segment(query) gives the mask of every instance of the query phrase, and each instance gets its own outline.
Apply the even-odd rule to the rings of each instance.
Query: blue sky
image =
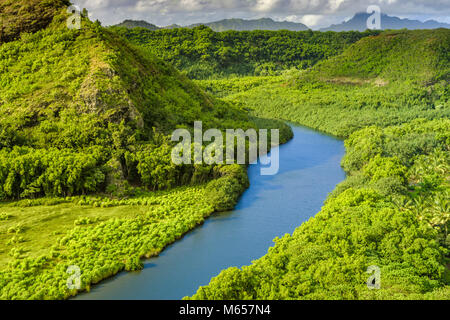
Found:
[[[249,19],[269,17],[279,21],[284,20],[303,23],[314,29],[328,26],[334,23],[338,23],[351,17],[357,12],[366,11],[367,7],[374,4],[379,5],[383,13],[396,16],[424,21],[430,19],[450,23],[450,0],[414,0],[410,1],[398,0],[267,0],[72,0],[76,5],[89,10],[92,19],[98,19],[105,25],[116,24],[126,19],[145,20],[156,25],[163,26],[175,23],[183,25],[202,22],[208,22],[228,18],[240,18]]]

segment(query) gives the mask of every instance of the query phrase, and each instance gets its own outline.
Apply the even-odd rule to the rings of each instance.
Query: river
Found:
[[[158,300],[179,299],[195,293],[199,286],[208,284],[211,278],[219,274],[221,270],[234,266],[241,267],[264,255],[273,244],[272,240],[292,231],[319,211],[329,192],[346,177],[340,166],[340,161],[344,154],[344,146],[342,141],[306,128],[293,126],[294,138],[286,144],[280,146],[280,170],[276,176],[260,176],[260,163],[251,165],[248,170],[251,186],[243,195],[233,212],[214,214],[201,226],[190,232],[184,237],[167,248],[157,257],[145,261],[143,271],[128,273],[124,272],[93,287],[90,293],[81,294],[75,299],[154,299]]]

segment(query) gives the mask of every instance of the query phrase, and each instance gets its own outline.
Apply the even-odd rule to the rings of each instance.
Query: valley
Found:
[[[315,31],[234,31],[216,32],[205,26],[173,29],[106,27],[89,19],[87,10],[80,11],[81,29],[67,27],[69,1],[7,0],[1,2],[0,76],[0,300],[96,299],[304,300],[450,299],[450,205],[450,29],[325,32]],[[280,139],[271,152],[280,150],[279,174],[269,176],[260,175],[261,164],[196,163],[192,152],[188,163],[174,163],[172,134],[176,129],[194,135],[196,122],[201,122],[204,130],[216,129],[223,135],[228,130],[278,130]],[[379,290],[367,288],[368,267],[378,267],[382,281]],[[203,141],[187,146],[202,151],[209,145]],[[250,158],[250,146],[245,143],[245,158]],[[232,150],[239,144],[232,137]]]

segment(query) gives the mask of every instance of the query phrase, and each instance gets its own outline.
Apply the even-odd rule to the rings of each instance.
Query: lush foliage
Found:
[[[232,208],[248,183],[245,168],[236,165],[224,167],[220,172],[222,177],[206,185],[150,194],[146,193],[138,194],[133,199],[117,201],[108,199],[70,198],[66,199],[66,204],[55,204],[50,207],[29,207],[24,203],[0,207],[0,240],[2,244],[0,255],[3,267],[0,273],[0,299],[61,299],[70,297],[80,291],[89,290],[90,286],[123,270],[132,271],[142,269],[142,263],[140,259],[155,256],[167,246],[201,223],[216,210]],[[66,283],[69,276],[66,271],[69,266],[78,266],[81,270],[81,290],[69,290]],[[222,187],[226,194],[227,199],[209,197],[211,193],[221,192]],[[50,239],[42,237],[43,231]],[[57,213],[64,210],[65,214]],[[36,216],[36,211],[42,213]]]
[[[0,198],[14,199],[27,197],[83,194],[96,191],[120,192],[130,183],[136,183],[152,190],[169,188],[186,184],[202,183],[214,178],[211,167],[176,166],[171,163],[170,152],[173,145],[166,136],[177,128],[192,128],[194,121],[202,121],[204,129],[213,128],[257,128],[256,122],[248,117],[246,112],[206,94],[193,83],[170,66],[152,55],[134,47],[114,34],[83,18],[83,30],[70,30],[65,27],[65,17],[63,13],[55,16],[49,27],[34,33],[23,34],[20,40],[3,44],[0,48],[0,113],[0,149],[3,147],[0,186]],[[95,161],[86,161],[86,168],[77,168],[76,174],[72,174],[71,161],[83,162],[83,155],[90,153],[93,148],[97,151]],[[24,156],[18,151],[7,155],[8,151],[18,146],[28,148],[30,155]],[[57,157],[57,163],[46,164],[53,157]],[[58,173],[51,173],[57,167],[62,176],[57,178]],[[46,155],[42,161],[34,161],[41,155]],[[64,180],[71,175],[70,182]]]
[[[446,30],[424,30],[418,31],[387,32],[375,37],[367,37],[354,44],[341,55],[322,62],[313,68],[305,71],[287,70],[281,76],[269,77],[236,78],[225,80],[210,80],[196,81],[199,85],[209,92],[248,109],[258,116],[293,121],[345,138],[356,130],[372,125],[382,126],[397,125],[418,118],[436,119],[450,116],[448,75],[450,71],[450,59],[448,54],[450,43],[450,33]]]
[[[166,61],[168,61],[191,78],[200,79],[224,77],[234,75],[273,75],[285,69],[293,67],[304,69],[313,65],[322,60],[338,54],[351,44],[369,35],[378,34],[377,31],[336,33],[325,33],[309,31],[296,32],[284,30],[280,31],[238,31],[214,32],[203,25],[192,29],[182,28],[151,31],[143,28],[130,29],[114,27],[114,31],[120,34]]]
[[[46,23],[30,27],[19,21],[20,30],[0,46],[0,216],[0,299],[58,299],[67,298],[122,270],[138,270],[143,265],[139,259],[156,255],[168,245],[199,224],[213,212],[232,209],[248,184],[245,166],[174,165],[171,160],[172,143],[168,135],[176,128],[192,129],[193,121],[203,121],[203,128],[280,128],[282,143],[293,137],[290,128],[281,122],[249,117],[247,113],[206,93],[169,65],[84,18],[82,30],[69,30],[65,27],[66,15],[59,10],[59,1],[40,1],[45,8]],[[82,285],[80,290],[68,290],[66,268],[76,264],[82,271]],[[33,9],[7,0],[5,10],[8,23],[23,17],[14,13],[33,13]],[[170,191],[148,192],[163,189]]]
[[[105,170],[99,165],[104,161],[102,158],[102,151],[98,149],[92,149],[87,153],[75,153],[69,150],[60,150],[56,149],[44,150],[39,149],[37,150],[25,147],[16,147],[11,150],[7,149],[0,149],[0,199],[32,197],[47,195],[58,196],[62,196],[90,192],[94,192],[101,189],[101,185],[105,183]]]
[[[346,145],[348,153],[343,161],[344,166],[350,173],[349,178],[338,187],[318,215],[305,223],[292,234],[275,240],[275,246],[269,249],[268,254],[242,270],[232,268],[224,271],[207,286],[199,289],[193,299],[425,299],[450,299],[450,272],[446,266],[450,256],[450,236],[448,232],[450,225],[449,199],[450,189],[449,180],[450,120],[435,121],[417,121],[400,126],[383,129],[374,127],[358,131],[347,140]],[[364,283],[368,277],[366,270],[371,264],[381,267],[382,282],[380,290],[369,290]],[[427,143],[422,144],[418,137],[426,137]],[[404,154],[405,147],[411,155]]]
[[[79,291],[67,289],[67,268],[73,264],[82,270],[81,290],[89,290],[90,286],[122,270],[134,271],[143,267],[140,259],[156,255],[215,211],[230,210],[248,184],[244,166],[174,165],[170,160],[169,132],[179,127],[191,130],[194,121],[202,120],[204,128],[281,128],[281,143],[293,136],[286,124],[255,118],[247,114],[293,121],[346,138],[347,154],[342,163],[349,175],[330,196],[321,212],[294,232],[279,239],[269,253],[249,267],[227,269],[193,297],[201,299],[291,299],[450,298],[449,281],[449,119],[449,35],[448,30],[385,33],[262,32],[213,32],[207,28],[163,30],[121,29],[108,30],[83,18],[83,30],[67,30],[61,7],[66,1],[3,1],[1,5],[0,87],[0,200],[14,201],[0,203],[0,299],[66,299]],[[382,272],[382,289],[370,291],[365,285],[367,266],[378,265]],[[193,82],[162,60],[169,61],[192,78],[217,78],[233,75],[281,75]],[[226,101],[204,92],[201,87]]]
[[[349,176],[333,192],[320,212],[290,235],[275,239],[275,244],[264,257],[241,269],[231,268],[223,271],[206,286],[199,289],[192,299],[450,299],[450,236],[448,232],[450,221],[449,203],[450,199],[450,138],[448,69],[449,30],[385,33],[378,37],[362,39],[338,57],[328,60],[305,72],[290,71],[279,77],[268,78],[266,83],[261,79],[242,79],[199,82],[205,89],[252,108],[255,114],[298,122],[346,138],[347,154],[341,163]],[[369,290],[366,285],[368,277],[367,268],[373,265],[381,267],[381,290]],[[249,84],[248,91],[239,92],[245,82]]]
[[[327,79],[352,78],[365,79],[378,79],[379,85],[394,81],[406,81],[428,86],[443,80],[450,81],[450,55],[448,51],[450,44],[450,34],[448,29],[436,29],[438,30],[394,31],[385,32],[379,35],[365,38],[350,47],[341,55],[332,58],[319,64],[311,73],[317,77]]]

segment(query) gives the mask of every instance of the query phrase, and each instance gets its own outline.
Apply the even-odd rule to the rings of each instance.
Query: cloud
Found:
[[[89,10],[94,19],[98,19],[107,25],[117,23],[125,19],[141,19],[159,25],[168,25],[174,23],[184,25],[201,22],[207,22],[231,17],[253,19],[251,18],[270,17],[279,20],[288,20],[301,22],[313,27],[326,23],[327,25],[338,22],[358,12],[365,11],[369,5],[379,5],[384,13],[405,17],[424,17],[420,20],[445,18],[447,22],[450,15],[450,0],[413,0],[409,1],[397,0],[73,0],[76,5]]]
[[[321,25],[321,23],[322,21],[327,19],[325,15],[304,15],[300,20],[300,22],[310,27],[315,27]]]

